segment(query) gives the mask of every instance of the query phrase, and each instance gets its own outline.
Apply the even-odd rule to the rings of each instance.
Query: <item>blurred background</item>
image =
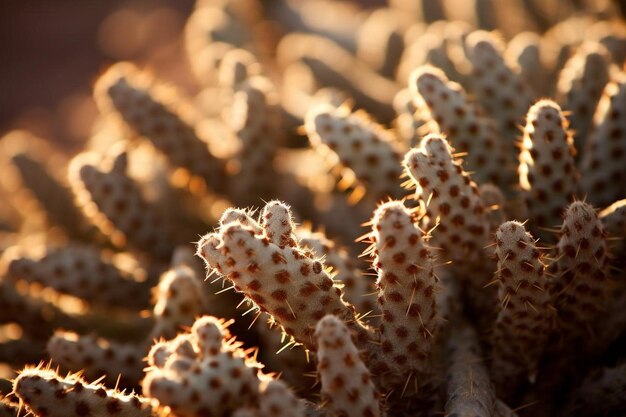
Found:
[[[105,1],[81,0],[48,1],[44,0],[3,1],[0,17],[0,56],[4,58],[0,70],[0,135],[14,128],[27,128],[40,137],[47,138],[72,149],[88,137],[92,123],[97,114],[95,104],[91,103],[91,87],[98,75],[109,65],[120,60],[130,60],[157,70],[161,77],[168,81],[175,81],[184,92],[188,79],[187,64],[179,35],[193,6],[193,0],[109,0]],[[178,71],[168,70],[174,64]]]

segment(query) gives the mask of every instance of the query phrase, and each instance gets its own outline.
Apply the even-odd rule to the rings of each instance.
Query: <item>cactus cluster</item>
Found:
[[[270,417],[406,417],[623,416],[626,412],[626,274],[626,26],[610,1],[536,1],[394,0],[376,9],[355,2],[307,1],[197,0],[181,38],[192,75],[175,65],[188,84],[184,95],[138,63],[116,62],[96,80],[92,95],[101,116],[79,153],[53,146],[25,131],[9,132],[0,144],[0,268],[0,364],[0,416]]]

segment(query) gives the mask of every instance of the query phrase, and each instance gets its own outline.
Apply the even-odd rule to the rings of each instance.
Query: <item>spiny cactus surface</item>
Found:
[[[61,106],[45,118],[40,108],[20,116],[13,123],[50,137],[41,139],[25,131],[13,131],[0,138],[0,416],[71,417],[147,416],[156,417],[582,417],[626,415],[624,364],[626,357],[626,186],[626,24],[611,0],[483,0],[303,1],[199,0],[187,11],[179,4],[156,5],[131,0],[113,10],[98,28],[98,43],[113,63],[94,79],[93,90],[59,98]],[[62,82],[46,61],[45,47],[35,49],[51,83]],[[71,143],[55,136],[53,126],[82,134]]]

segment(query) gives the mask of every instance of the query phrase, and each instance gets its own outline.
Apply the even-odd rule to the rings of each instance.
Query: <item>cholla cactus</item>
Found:
[[[175,337],[182,327],[191,325],[194,318],[207,309],[207,303],[201,283],[201,277],[197,276],[191,268],[185,265],[174,264],[171,269],[164,273],[155,291],[155,300],[154,311],[155,325],[151,333],[152,338],[163,337],[167,339]]]
[[[148,252],[159,258],[169,258],[173,250],[175,243],[172,232],[168,225],[155,209],[143,197],[138,185],[127,173],[127,152],[121,152],[114,159],[109,168],[99,168],[84,161],[79,157],[73,161],[72,171],[70,179],[75,192],[83,202],[84,210],[93,216],[93,220],[104,233],[108,235],[113,242],[119,246],[129,245],[134,248]]]
[[[83,240],[88,240],[94,236],[94,231],[76,205],[72,194],[66,185],[61,183],[49,173],[45,166],[27,153],[18,153],[12,156],[11,161],[19,171],[21,177],[24,184],[32,193],[45,210],[47,216],[51,223],[59,225],[73,238]]]
[[[334,314],[354,333],[356,347],[365,350],[378,387],[385,392],[398,391],[394,396],[394,412],[401,413],[425,412],[435,401],[429,396],[434,370],[427,365],[435,362],[435,345],[439,319],[435,300],[438,290],[427,248],[420,241],[421,232],[413,226],[407,213],[402,210],[402,227],[407,236],[393,250],[412,244],[423,249],[394,257],[384,245],[392,231],[396,231],[393,219],[382,214],[374,219],[384,228],[379,261],[375,262],[383,281],[380,291],[383,314],[379,331],[374,331],[359,321],[353,306],[344,302],[340,288],[334,286],[323,265],[293,233],[292,221],[287,206],[277,202],[269,202],[257,222],[242,210],[229,210],[223,215],[219,232],[205,235],[198,245],[198,254],[206,260],[208,266],[227,278],[263,311],[268,312],[295,341],[320,354],[310,326],[318,321],[317,314]],[[424,325],[412,330],[413,321],[421,318]],[[411,258],[418,255],[420,263],[414,267]],[[392,273],[397,276],[397,281],[387,282]],[[400,293],[414,290],[412,297]],[[403,402],[401,392],[406,392],[407,400]],[[382,231],[376,227],[373,238]],[[401,203],[396,202],[389,205],[401,207]],[[402,342],[403,347],[389,345]],[[419,267],[425,268],[424,276]],[[410,390],[405,385],[410,382]],[[387,301],[398,304],[390,305]]]
[[[389,202],[378,207],[373,217],[372,250],[376,257],[372,262],[378,273],[377,285],[379,290],[378,302],[382,313],[381,334],[381,347],[384,360],[396,373],[406,376],[411,375],[423,385],[425,377],[429,377],[433,370],[431,356],[441,325],[436,303],[436,294],[440,289],[433,270],[433,262],[430,251],[423,239],[423,232],[413,223],[414,217],[400,202]]]
[[[623,182],[626,177],[626,142],[625,138],[626,132],[625,118],[626,108],[626,76],[622,75],[618,81],[609,83],[604,90],[603,97],[600,101],[596,115],[597,126],[589,141],[582,159],[581,172],[581,190],[585,192],[590,203],[600,206],[608,205],[617,200],[625,197]]]
[[[341,290],[333,285],[333,281],[321,262],[310,252],[299,247],[294,232],[294,227],[289,207],[275,200],[267,204],[260,214],[258,222],[241,211],[234,222],[228,212],[223,217],[218,232],[205,235],[198,244],[198,254],[206,261],[208,268],[213,269],[231,280],[236,290],[243,292],[263,311],[269,312],[281,325],[285,332],[309,348],[314,348],[313,325],[327,314],[335,314],[349,323],[367,339],[367,333],[355,316],[354,308],[344,303]]]
[[[423,110],[417,106],[408,88],[399,91],[394,100],[393,105],[398,117],[393,121],[393,125],[399,139],[408,144],[412,147],[417,145],[421,138],[419,133],[422,129],[422,126],[426,125],[430,119],[427,115],[423,115]]]
[[[277,417],[304,417],[306,407],[304,402],[297,399],[289,389],[282,381],[272,379],[266,383],[259,397],[259,406],[258,414],[260,417],[269,415]]]
[[[492,350],[491,375],[498,393],[503,398],[510,396],[515,390],[516,386],[526,380],[534,380],[537,373],[540,359],[552,328],[553,317],[547,285],[547,278],[544,272],[544,260],[531,235],[526,232],[523,225],[515,221],[510,221],[502,224],[496,232],[496,246],[495,250],[498,260],[498,268],[495,276],[498,281],[498,299],[500,307],[491,338],[492,342]]]
[[[338,45],[330,39],[315,35],[299,33],[285,35],[281,40],[276,51],[278,64],[285,65],[295,62],[302,62],[310,69],[319,85],[333,87],[346,91],[354,100],[357,106],[372,114],[376,114],[379,122],[389,122],[394,118],[393,110],[390,106],[396,93],[400,89],[396,83],[378,74],[365,64],[356,59],[351,53]]]
[[[547,68],[542,64],[541,47],[541,36],[532,32],[522,32],[513,38],[508,44],[505,55],[506,60],[512,68],[518,72],[520,77],[530,88],[534,97],[539,96],[549,88],[546,76]]]
[[[375,302],[373,281],[367,278],[351,258],[346,248],[340,246],[328,238],[321,232],[313,232],[304,228],[300,228],[296,230],[296,234],[299,239],[300,246],[310,249],[316,257],[323,259],[326,267],[332,268],[332,272],[336,274],[332,277],[343,285],[344,296],[347,302],[355,306],[356,311],[366,315],[374,310]]]
[[[125,123],[139,135],[146,138],[160,151],[166,155],[173,167],[187,169],[191,175],[202,178],[211,189],[218,191],[226,189],[222,162],[209,153],[208,144],[198,137],[192,125],[185,121],[171,103],[179,104],[174,92],[155,84],[147,75],[142,73],[131,64],[123,63],[111,67],[98,81],[95,87],[95,97],[104,113],[114,111],[123,119]]]
[[[62,417],[81,417],[93,415],[102,416],[137,417],[149,417],[156,416],[147,400],[134,395],[127,395],[113,390],[109,390],[102,385],[85,382],[79,375],[69,375],[64,378],[60,376],[52,370],[41,367],[30,369],[23,369],[14,382],[14,391],[30,412],[39,416]]]
[[[360,184],[361,190],[355,192],[355,196],[367,193],[368,198],[374,202],[388,195],[400,198],[403,192],[397,183],[401,173],[400,157],[394,146],[391,133],[386,131],[379,125],[361,113],[350,114],[346,107],[336,108],[321,105],[311,109],[306,117],[305,126],[307,133],[313,147],[324,153],[331,163],[340,164],[344,167],[342,181],[348,185]]]
[[[241,345],[232,339],[224,323],[213,317],[205,316],[195,321],[190,334],[184,334],[169,342],[157,342],[152,348],[148,356],[149,367],[142,385],[144,394],[157,400],[160,405],[170,407],[178,417],[191,417],[199,415],[227,416],[238,408],[250,407],[258,401],[260,380],[258,374],[259,365],[241,349]]]
[[[69,315],[50,302],[18,291],[15,286],[8,282],[0,279],[0,304],[2,307],[0,310],[0,323],[4,324],[9,323],[15,323],[21,326],[26,335],[36,340],[46,340],[55,329],[59,327],[74,328],[82,328],[76,317]]]
[[[143,377],[144,357],[152,341],[157,338],[173,339],[180,329],[193,323],[194,319],[206,311],[207,305],[200,280],[191,268],[183,264],[177,264],[181,259],[174,259],[172,268],[164,273],[155,291],[155,303],[153,311],[154,324],[150,333],[135,343],[121,342],[88,336],[82,336],[69,332],[58,332],[49,340],[47,348],[52,360],[73,371],[82,370],[88,378],[95,379],[106,375],[105,380],[112,384],[120,382],[125,386],[134,387]]]
[[[140,281],[129,273],[122,270],[109,260],[103,259],[97,249],[85,246],[75,245],[49,250],[42,258],[36,259],[24,256],[17,256],[9,261],[7,274],[12,279],[38,283],[55,289],[60,292],[73,295],[91,303],[109,306],[120,306],[129,308],[142,309],[149,305],[149,281]]]
[[[360,28],[357,38],[357,57],[367,63],[380,74],[388,78],[393,78],[403,50],[404,46],[401,29],[396,14],[392,11],[388,9],[380,9],[372,13],[363,23]]]
[[[436,230],[429,243],[432,247],[440,249],[440,257],[447,261],[452,261],[452,267],[458,279],[468,284],[464,289],[473,309],[480,319],[481,326],[488,327],[493,319],[495,293],[493,287],[488,286],[494,266],[492,261],[486,256],[485,248],[490,244],[490,225],[488,213],[483,204],[478,188],[461,166],[461,161],[453,159],[449,144],[439,135],[430,135],[422,141],[420,148],[411,150],[406,154],[404,162],[405,170],[415,184],[417,198],[426,210],[420,222],[424,230]]]
[[[514,417],[512,406],[533,417],[624,414],[623,374],[626,291],[624,280],[624,140],[626,28],[611,0],[536,1],[395,0],[375,10],[363,2],[304,1],[198,0],[186,24],[184,44],[197,84],[180,64],[181,42],[170,42],[168,29],[151,42],[144,33],[179,27],[179,12],[116,12],[100,30],[103,44],[130,19],[145,49],[130,49],[162,79],[179,80],[190,101],[129,63],[114,64],[96,82],[94,96],[100,115],[87,142],[56,140],[54,148],[17,132],[0,139],[0,203],[0,237],[0,286],[0,370],[50,361],[98,382],[91,384],[41,368],[22,372],[8,397],[33,416],[276,417],[424,417],[443,413],[451,417]],[[70,99],[49,127],[87,132],[84,121],[95,114],[88,100]],[[107,388],[143,389],[136,401]],[[0,371],[0,398],[9,391]],[[589,371],[611,367],[599,380]],[[245,319],[231,322],[246,302]],[[575,161],[571,135],[575,135],[580,157]],[[194,249],[188,243],[207,230]],[[144,311],[152,292],[153,312]],[[69,165],[65,155],[81,154]],[[32,124],[29,114],[16,122]],[[20,413],[9,403],[10,417]]]
[[[438,232],[432,236],[431,245],[442,249],[443,257],[465,264],[481,261],[485,255],[483,249],[489,242],[489,225],[484,207],[475,184],[461,167],[461,162],[453,158],[450,146],[442,137],[434,134],[424,138],[419,149],[413,149],[406,154],[404,161],[405,170],[415,184],[417,198],[425,205],[426,211],[422,221],[426,231],[436,227]]]
[[[479,339],[474,329],[468,323],[460,322],[452,332],[448,344],[448,357],[447,384],[446,388],[447,394],[447,400],[445,406],[446,415],[463,417],[480,416],[509,417],[517,416],[508,407],[497,399],[486,368],[483,363],[480,351]]]
[[[244,351],[239,343],[230,334],[228,330],[229,323],[209,316],[204,316],[196,320],[190,333],[181,334],[169,342],[161,341],[154,344],[148,355],[149,368],[142,384],[145,394],[157,400],[161,406],[166,406],[180,417],[201,415],[222,416],[282,416],[305,417],[305,403],[295,397],[284,383],[261,373],[262,365],[250,356],[250,351]],[[179,398],[190,398],[186,402],[180,403]]]
[[[467,153],[464,161],[466,169],[474,172],[475,179],[480,183],[490,181],[507,189],[513,183],[513,164],[508,151],[497,138],[498,134],[490,120],[481,115],[477,106],[469,101],[461,86],[448,80],[443,72],[433,67],[419,67],[411,76],[409,84],[415,99],[429,108],[431,120],[435,121],[440,131],[458,151]]]
[[[136,386],[143,376],[142,370],[144,366],[143,358],[147,349],[138,348],[138,343],[123,343],[90,336],[81,336],[72,332],[57,332],[48,340],[47,349],[53,362],[60,364],[63,368],[74,371],[82,371],[85,377],[94,380],[105,376],[105,382],[109,384],[120,384],[125,387],[131,387]]]
[[[578,48],[576,52],[567,62],[560,74],[557,86],[558,98],[564,109],[571,112],[569,119],[574,133],[574,143],[579,155],[585,150],[585,144],[593,126],[593,116],[604,89],[609,80],[609,68],[610,58],[606,49],[600,43],[585,43]]]
[[[196,8],[187,21],[185,28],[185,44],[190,63],[196,77],[205,84],[209,85],[215,81],[214,74],[221,60],[227,52],[235,48],[247,47],[251,41],[249,32],[244,25],[223,7],[216,4],[205,4]],[[220,5],[225,7],[229,1]]]
[[[266,85],[268,81],[259,77],[248,80],[243,84],[238,86],[234,95],[228,121],[240,141],[241,149],[238,156],[238,172],[233,185],[234,189],[229,192],[234,196],[240,196],[249,199],[243,203],[257,202],[259,197],[271,196],[276,184],[276,173],[272,166],[272,162],[275,155],[280,130],[277,125],[276,108],[272,108],[270,93]]]
[[[318,371],[321,379],[323,400],[333,415],[340,415],[350,417],[378,417],[386,415],[381,408],[380,395],[376,389],[369,371],[360,358],[359,353],[351,338],[349,329],[342,320],[334,316],[326,316],[317,323],[315,334],[318,347]]]
[[[560,223],[564,207],[571,202],[575,192],[578,178],[574,161],[575,150],[573,146],[572,137],[568,130],[568,123],[557,104],[548,100],[541,100],[533,105],[528,112],[524,134],[521,145],[519,170],[520,184],[532,221],[531,225],[534,232],[547,241],[551,236],[540,228],[554,227]]]
[[[406,46],[398,69],[396,78],[405,85],[408,81],[411,73],[420,66],[427,65],[432,65],[444,71],[449,79],[456,82],[463,82],[467,78],[468,62],[463,53],[463,43],[466,36],[473,30],[471,25],[461,21],[453,22],[439,21],[427,26],[415,24],[405,32],[405,42]]]
[[[557,309],[563,334],[566,340],[573,338],[584,338],[589,334],[593,334],[592,326],[594,321],[604,312],[608,298],[607,253],[605,233],[597,214],[591,206],[583,202],[577,202],[571,204],[567,209],[558,244],[557,275],[553,282],[551,290],[553,302]]]
[[[519,130],[518,126],[522,120],[532,101],[532,95],[530,89],[523,79],[506,65],[502,56],[502,44],[494,35],[481,31],[477,31],[468,36],[467,41],[468,56],[473,66],[471,79],[473,87],[473,91],[481,105],[497,121],[500,133],[508,144],[509,152],[515,152],[513,144],[519,135]]]
[[[218,86],[228,89],[231,94],[235,92],[238,86],[250,78],[261,76],[261,66],[254,54],[244,49],[233,49],[226,53],[219,63],[218,74]],[[227,93],[225,90],[223,93]]]

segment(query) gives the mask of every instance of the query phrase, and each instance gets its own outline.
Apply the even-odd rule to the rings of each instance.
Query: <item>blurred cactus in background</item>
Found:
[[[602,0],[435,0],[372,2],[316,0],[198,0],[172,41],[148,40],[131,45],[144,56],[125,53],[96,78],[92,98],[81,105],[93,112],[89,133],[70,147],[23,130],[7,132],[0,142],[0,416],[288,417],[403,417],[626,416],[626,86],[626,23],[619,16],[620,4]],[[160,31],[128,5],[102,23],[101,44],[121,52],[120,34],[141,23]],[[85,122],[77,110],[60,122]]]

